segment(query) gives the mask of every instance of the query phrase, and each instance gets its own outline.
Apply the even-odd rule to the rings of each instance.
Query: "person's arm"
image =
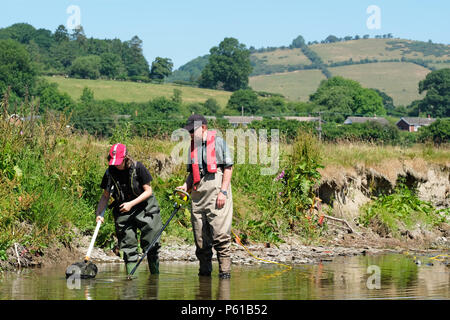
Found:
[[[233,168],[234,167],[231,166],[224,168],[223,176],[222,179],[221,190],[227,191],[230,185],[232,174]],[[227,198],[223,193],[219,191],[219,193],[217,197],[216,204],[217,208],[220,209],[224,207]]]
[[[228,190],[228,188],[230,184],[232,175],[233,167],[232,166],[224,168],[224,172],[223,174],[221,190]]]
[[[177,187],[177,189],[180,189],[186,192],[190,193],[191,190],[193,185],[193,175],[191,171],[186,179],[185,183],[181,186]]]
[[[96,212],[96,219],[97,223],[99,221],[104,222],[104,218],[100,216],[101,213],[106,207],[107,206],[110,195],[110,193],[106,190],[105,189],[99,201]]]
[[[131,201],[123,203],[120,206],[120,212],[129,212],[133,207],[146,200],[152,195],[152,189],[150,185],[148,184],[144,184],[143,186],[144,192],[135,199]]]

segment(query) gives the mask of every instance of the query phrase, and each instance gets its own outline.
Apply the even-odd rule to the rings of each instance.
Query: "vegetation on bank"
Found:
[[[400,182],[391,194],[384,194],[366,205],[361,209],[362,213],[359,218],[359,221],[363,226],[376,228],[379,234],[384,235],[392,234],[398,237],[402,235],[407,235],[408,230],[416,229],[418,224],[422,228],[429,229],[447,221],[447,219],[450,215],[450,208],[437,210],[430,202],[420,200],[417,196],[414,191],[407,187],[403,180]]]

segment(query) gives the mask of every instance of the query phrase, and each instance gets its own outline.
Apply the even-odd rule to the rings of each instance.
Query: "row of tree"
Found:
[[[133,80],[162,79],[171,74],[173,67],[172,61],[167,58],[157,57],[150,67],[143,54],[143,42],[137,35],[128,41],[122,41],[118,39],[108,40],[102,40],[87,37],[82,26],[80,26],[69,33],[64,25],[60,25],[54,32],[44,29],[36,29],[27,23],[18,23],[6,28],[0,29],[0,39],[16,41],[24,46],[28,52],[39,73],[68,75],[72,77],[94,79],[101,77],[111,79],[129,79]]]

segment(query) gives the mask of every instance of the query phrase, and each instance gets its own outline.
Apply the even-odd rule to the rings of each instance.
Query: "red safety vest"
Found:
[[[207,146],[206,145],[207,153],[207,173],[217,173],[217,164],[215,148],[215,139],[216,131],[207,131],[207,142],[206,140]],[[195,186],[201,179],[199,167],[199,162],[197,149],[194,145],[194,141],[191,141],[191,161],[193,177],[194,188],[195,190]]]

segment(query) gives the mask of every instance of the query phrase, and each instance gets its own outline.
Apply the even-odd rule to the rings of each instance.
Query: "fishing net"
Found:
[[[73,276],[75,277],[78,276],[82,279],[86,279],[93,278],[95,277],[98,271],[97,267],[94,263],[90,262],[78,262],[69,266],[66,270],[66,278]]]

